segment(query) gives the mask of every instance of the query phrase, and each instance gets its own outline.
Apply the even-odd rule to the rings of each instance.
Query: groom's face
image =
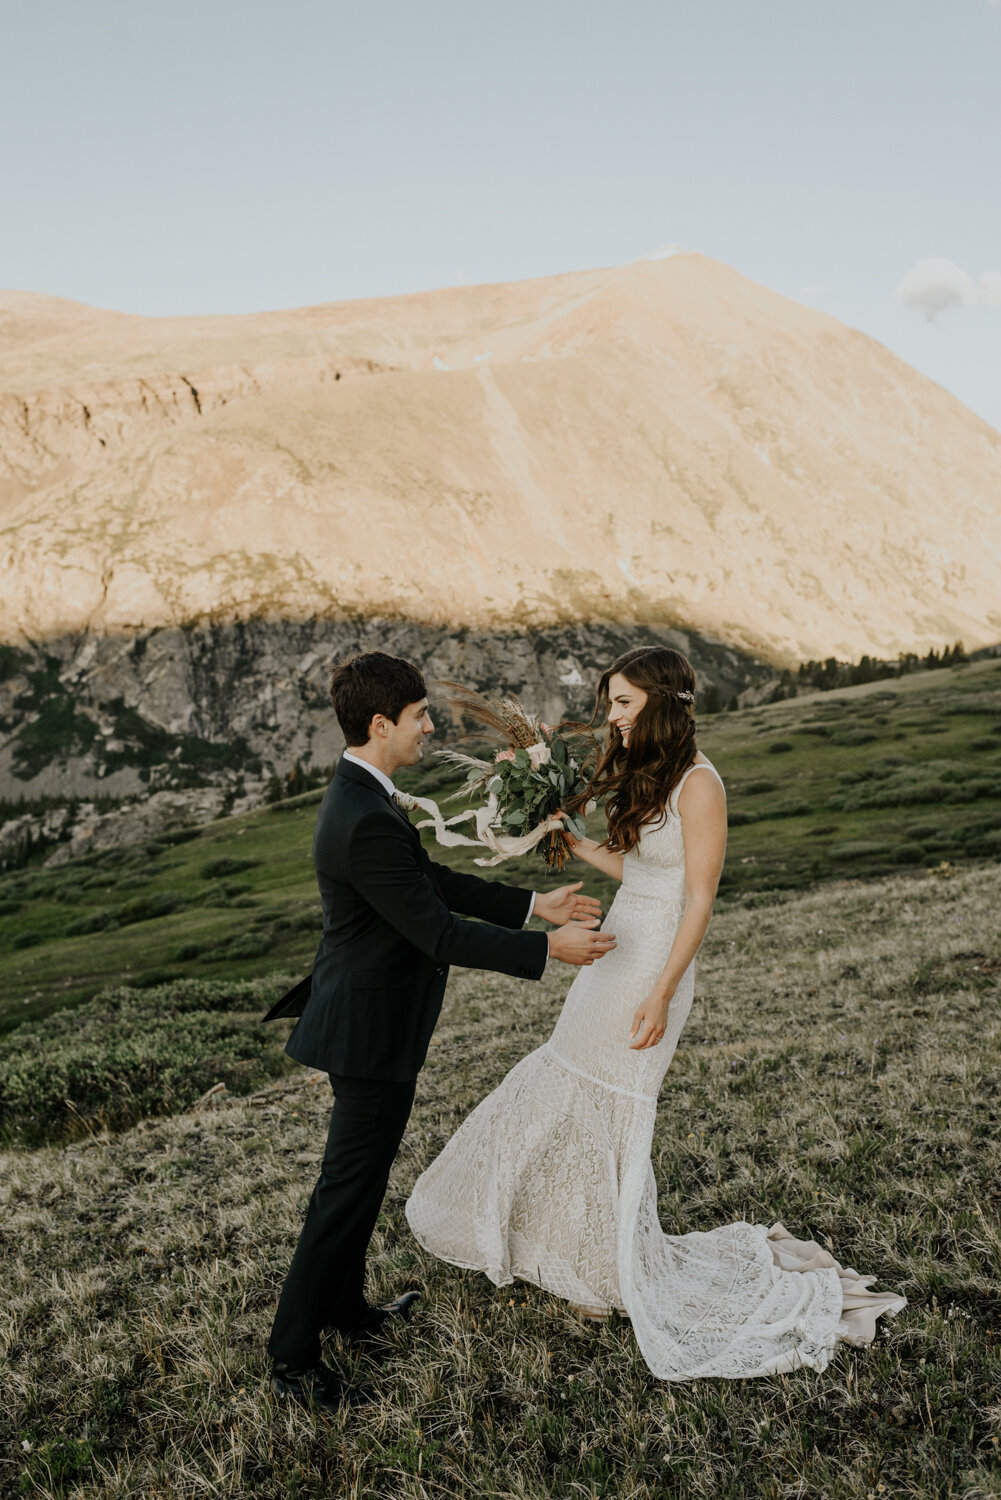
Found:
[[[387,719],[381,720],[386,736],[386,747],[397,768],[418,763],[423,757],[425,741],[434,733],[434,727],[428,711],[428,700],[425,698],[415,703],[406,705],[395,723]]]

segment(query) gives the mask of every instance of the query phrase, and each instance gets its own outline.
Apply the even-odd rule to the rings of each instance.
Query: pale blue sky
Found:
[[[809,301],[881,340],[1001,428],[1001,277],[1001,171],[1001,4],[983,0],[436,0],[238,0],[0,0],[0,186],[0,286],[49,292],[93,304],[152,314],[259,310],[469,282],[507,280],[626,261],[668,241],[718,258],[774,290]],[[894,290],[921,261],[938,258],[911,281],[916,307],[894,300]],[[922,309],[952,301],[929,322]]]

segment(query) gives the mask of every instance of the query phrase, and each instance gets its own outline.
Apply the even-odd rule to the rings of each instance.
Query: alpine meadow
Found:
[[[319,928],[309,840],[320,791],[49,866],[34,857],[0,877],[0,1127],[3,1131],[4,1494],[45,1497],[330,1497],[655,1497],[991,1500],[1001,1493],[999,1462],[999,988],[1001,984],[1001,661],[990,656],[951,667],[702,717],[699,742],[728,782],[730,841],[718,908],[697,964],[696,1003],[663,1091],[653,1151],[662,1222],[675,1233],[748,1218],[817,1239],[906,1295],[909,1304],[865,1352],[842,1347],[828,1369],[744,1382],[657,1383],[648,1373],[624,1319],[592,1324],[534,1286],[493,1284],[423,1255],[402,1214],[411,1184],[476,1102],[549,1033],[569,978],[553,967],[538,985],[465,970],[454,973],[372,1248],[372,1299],[392,1296],[405,1278],[425,1288],[421,1314],[379,1366],[343,1351],[346,1373],[378,1393],[372,1405],[331,1420],[273,1405],[263,1342],[313,1178],[330,1105],[326,1077],[292,1067],[259,1015],[310,963]],[[455,782],[433,758],[399,782],[442,799]],[[542,862],[522,860],[499,877],[538,885]],[[607,901],[611,891],[584,869],[585,886]]]

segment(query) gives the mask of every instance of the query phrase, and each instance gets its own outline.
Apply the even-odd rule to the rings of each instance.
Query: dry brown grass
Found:
[[[906,1293],[910,1306],[865,1353],[843,1348],[829,1369],[749,1382],[665,1385],[650,1378],[625,1323],[583,1324],[563,1304],[532,1287],[502,1288],[429,1259],[412,1241],[402,1213],[410,1183],[468,1110],[551,1027],[567,977],[556,969],[538,986],[475,973],[456,974],[373,1246],[370,1294],[380,1299],[415,1281],[426,1290],[420,1315],[386,1365],[346,1362],[347,1370],[380,1393],[371,1408],[331,1422],[276,1406],[267,1389],[264,1341],[309,1190],[325,1127],[328,1088],[301,1075],[215,1110],[145,1123],[124,1135],[2,1157],[4,1494],[46,1497],[354,1497],[421,1500],[466,1496],[767,1497],[771,1500],[953,1496],[976,1500],[999,1496],[999,1148],[999,866],[961,872],[827,887],[756,909],[733,908],[716,918],[700,963],[698,999],[664,1092],[654,1150],[664,1224],[682,1232],[746,1216],[830,1241],[840,1257]]]

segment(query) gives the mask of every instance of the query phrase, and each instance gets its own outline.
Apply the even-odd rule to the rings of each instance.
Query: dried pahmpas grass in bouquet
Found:
[[[445,821],[431,799],[412,798],[413,804],[432,815],[419,827],[433,826],[440,844],[486,845],[493,857],[477,859],[476,863],[489,866],[539,848],[548,867],[560,871],[573,856],[564,828],[581,838],[585,829],[580,816],[566,812],[562,821],[553,815],[585,792],[597,755],[597,741],[591,731],[568,725],[547,726],[513,697],[491,699],[457,683],[444,682],[451,708],[504,742],[490,761],[455,750],[439,750],[438,757],[466,772],[466,781],[452,799],[480,797],[484,804]],[[456,824],[475,821],[477,838],[471,839],[452,831]]]

